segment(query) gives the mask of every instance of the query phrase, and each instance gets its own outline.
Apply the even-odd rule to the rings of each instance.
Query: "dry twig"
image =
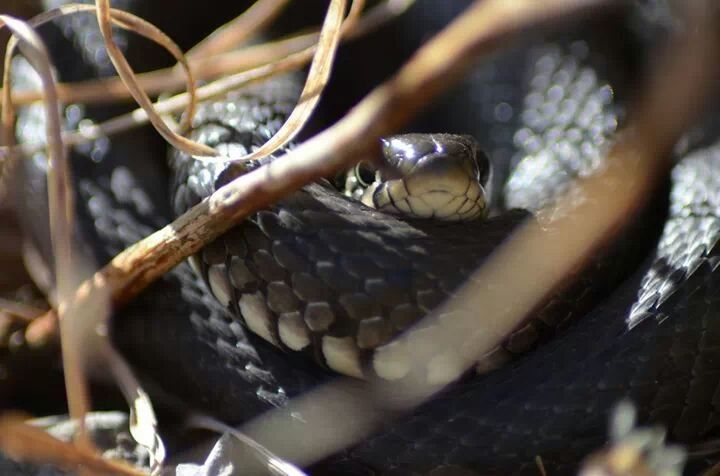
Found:
[[[286,126],[273,138],[273,144],[266,145],[251,156],[232,160],[241,160],[269,153],[286,143],[298,132],[313,110],[329,74],[329,62],[333,57],[339,38],[345,34],[353,36],[355,30],[367,31],[387,19],[387,15],[397,15],[411,4],[412,0],[390,1],[390,6],[383,4],[375,7],[367,16],[367,22],[363,23],[358,18],[365,1],[355,1],[342,29],[338,30],[336,7],[328,11],[329,16],[324,28],[326,32],[323,40],[282,58],[274,63],[268,64],[221,79],[198,89],[198,99],[209,99],[219,97],[230,91],[281,73],[297,69],[303,66],[312,58],[317,67],[311,69],[303,93],[302,104],[288,121]],[[160,123],[164,134],[173,129],[164,123],[159,116],[179,111],[192,105],[193,97],[191,93],[184,93],[156,103],[152,109],[147,109],[148,104],[132,112],[97,125],[83,127],[80,131],[67,133],[63,135],[65,145],[74,145],[110,135],[147,122]],[[44,149],[44,144],[24,144],[20,146],[22,156],[29,156]],[[134,94],[145,94],[137,81],[134,81]],[[93,95],[100,94],[95,84],[87,92]],[[131,70],[125,70],[125,77],[132,81],[134,74]],[[176,139],[181,143],[193,143],[185,139]],[[303,44],[306,40],[300,38],[297,44]],[[194,152],[192,144],[190,149],[186,149],[190,154]],[[208,160],[211,155],[199,154]],[[225,156],[216,160],[229,160]],[[121,64],[127,61],[118,59]],[[84,6],[86,10],[94,7]]]
[[[289,143],[300,131],[303,126],[309,119],[319,101],[321,93],[328,83],[336,51],[344,29],[350,28],[356,23],[364,5],[364,0],[354,0],[343,29],[342,27],[342,18],[346,9],[346,0],[333,0],[328,8],[325,21],[321,30],[317,48],[313,47],[305,51],[313,51],[314,56],[310,68],[307,79],[297,104],[281,128],[264,144],[255,151],[234,160],[251,160],[265,157]]]
[[[108,54],[119,75],[135,100],[141,105],[148,115],[150,121],[161,136],[171,145],[192,155],[207,156],[216,156],[215,151],[206,145],[197,143],[179,135],[169,127],[161,117],[155,113],[151,100],[138,84],[134,77],[134,72],[112,37],[112,15],[108,0],[96,0],[96,12],[100,28]],[[171,39],[155,28],[153,39],[158,38],[162,40],[160,44],[166,47],[185,68],[188,74],[189,100],[185,121],[191,121],[196,105],[195,83],[190,69],[181,50]]]
[[[197,80],[208,80],[262,66],[282,59],[310,48],[318,42],[319,32],[297,33],[282,39],[255,45],[250,45],[238,50],[216,53],[208,56],[189,53],[188,60]],[[130,98],[129,92],[119,77],[112,77],[67,84],[61,83],[57,85],[58,96],[63,103],[72,103],[77,102],[90,103],[115,102]],[[415,0],[387,0],[367,10],[353,27],[345,29],[343,38],[351,39],[365,34],[404,12]],[[149,95],[177,91],[185,84],[186,76],[174,66],[136,75],[140,87]],[[36,91],[21,91],[12,93],[13,104],[20,105],[41,100],[41,93]],[[304,54],[305,60],[296,67],[304,66],[313,55]]]
[[[287,4],[288,0],[258,0],[241,15],[232,21],[224,25],[212,33],[188,52],[188,57],[195,57],[210,56],[232,50],[236,48],[272,22],[282,11]]]
[[[24,22],[8,16],[0,15],[0,21],[14,33],[8,45],[8,53],[17,45],[38,73],[45,95],[46,133],[49,145],[48,194],[52,198],[50,210],[50,226],[58,286],[57,292],[61,305],[66,303],[74,297],[75,288],[73,284],[76,269],[72,254],[73,239],[74,207],[70,184],[67,160],[61,137],[61,125],[59,106],[49,56],[45,47],[38,35]],[[89,407],[86,387],[80,355],[67,345],[62,348],[66,366],[65,378],[68,388],[75,388],[76,392],[68,397],[71,414],[76,418],[82,418]],[[3,142],[10,145],[14,142],[12,135],[14,119],[10,101],[9,79],[10,75],[10,55],[6,55],[4,64],[2,121],[5,134]],[[73,342],[73,328],[67,324],[61,326],[61,334],[67,338],[66,342]],[[82,421],[78,433],[79,440],[89,448]],[[62,323],[67,307],[60,305],[58,312]]]
[[[113,354],[106,336],[97,334],[98,323],[103,322],[103,316],[108,316],[107,295],[101,287],[93,289],[92,295],[85,295],[80,307],[74,300],[76,285],[81,276],[86,276],[73,250],[74,207],[66,157],[61,137],[59,107],[51,65],[45,46],[29,24],[8,16],[0,16],[0,20],[11,29],[14,35],[8,45],[3,80],[4,106],[2,115],[6,144],[12,144],[13,114],[10,99],[9,79],[10,75],[10,55],[17,44],[37,72],[43,89],[49,152],[48,185],[51,239],[55,258],[54,266],[59,318],[68,401],[71,417],[79,423],[76,437],[77,451],[93,454],[94,447],[85,430],[84,417],[90,408],[85,371],[85,365],[92,350],[97,355],[104,356],[119,376],[123,376],[123,367],[112,360]],[[163,457],[162,447],[157,440],[153,441],[155,421],[147,399],[135,381],[126,378],[120,380],[120,384],[131,385],[123,387],[127,394],[136,397],[131,400],[133,411],[142,410],[151,431],[144,430],[139,441],[148,444],[152,455]],[[171,43],[169,39],[145,22],[123,12],[113,12],[115,20],[121,25],[139,30],[141,34],[160,38],[162,43]],[[35,19],[36,23],[44,21],[58,12],[51,12]],[[44,323],[54,321],[49,313],[38,322]],[[105,19],[110,23],[110,11],[105,11]],[[139,426],[135,424],[133,434],[138,433]],[[176,46],[175,51],[181,55]]]
[[[0,312],[5,312],[27,323],[31,322],[46,312],[46,311],[31,305],[10,300],[0,297]]]
[[[20,415],[8,413],[0,416],[0,447],[5,454],[15,459],[25,461],[50,464],[73,471],[82,470],[89,470],[96,474],[127,476],[142,476],[146,473],[130,466],[123,462],[106,459],[97,453],[59,440],[51,436],[43,430],[26,424],[26,418]]]

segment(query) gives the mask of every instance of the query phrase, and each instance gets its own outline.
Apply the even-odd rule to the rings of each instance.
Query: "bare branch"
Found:
[[[90,470],[97,474],[125,476],[142,476],[147,474],[122,462],[105,459],[101,455],[59,440],[53,437],[40,428],[34,427],[25,422],[26,418],[17,414],[6,413],[0,416],[0,447],[5,454],[17,460],[42,463],[50,463],[69,470]]]

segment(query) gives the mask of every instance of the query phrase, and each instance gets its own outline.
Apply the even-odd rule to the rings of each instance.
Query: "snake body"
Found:
[[[434,469],[462,468],[500,474],[535,474],[535,455],[557,474],[571,473],[581,456],[604,441],[608,411],[623,396],[638,403],[642,420],[665,423],[673,439],[691,443],[711,439],[716,431],[715,393],[720,377],[717,355],[720,336],[716,241],[720,235],[720,154],[712,127],[704,127],[672,172],[670,206],[656,246],[604,302],[535,351],[490,374],[461,382],[411,413],[397,418],[355,446],[319,464],[318,469],[342,474],[425,473]],[[421,314],[439,304],[526,214],[507,214],[488,222],[468,225],[461,237],[450,227],[412,224],[353,204],[321,184],[313,184],[252,217],[249,222],[207,247],[196,260],[196,267],[237,312],[250,307],[282,319],[295,319],[308,302],[327,302],[332,311],[343,306],[342,294],[354,296],[344,308],[361,323],[377,314],[389,317],[397,307],[411,302]],[[247,331],[198,281],[188,265],[181,265],[124,309],[112,332],[119,347],[164,392],[179,390],[185,402],[235,423],[277,406],[331,378],[328,373],[271,346],[265,339],[288,348],[288,342],[268,327],[256,326],[265,340]],[[530,209],[551,202],[561,185],[549,186],[561,174],[580,176],[590,173],[619,120],[611,88],[586,62],[593,43],[550,39],[539,49],[521,45],[475,73],[471,81],[484,84],[467,89],[478,122],[487,123],[488,113],[496,122],[479,130],[455,129],[474,134],[507,169],[513,157],[522,157],[507,185],[506,206]],[[74,151],[73,165],[78,187],[79,222],[93,259],[100,263],[162,224],[171,216],[213,189],[228,171],[179,158],[172,204],[163,185],[167,171],[152,158],[159,150],[137,136],[127,134]],[[256,139],[273,133],[298,91],[275,83],[204,106],[196,120],[195,137],[222,148],[252,148]],[[35,204],[44,191],[41,158],[22,164],[22,202],[35,209],[29,223],[40,255],[49,256],[42,239],[47,230],[37,226],[43,207]],[[92,48],[77,25],[67,29],[71,40],[55,38],[54,46],[66,60],[68,50]],[[425,23],[442,22],[464,2],[443,2]],[[254,139],[243,132],[243,120],[263,124]],[[428,235],[452,239],[455,247],[435,248]],[[110,72],[91,54],[97,74]],[[38,119],[27,111],[19,120],[27,125]],[[33,127],[20,128],[21,139],[29,140]],[[372,295],[372,289],[391,289],[389,296]],[[406,269],[411,262],[415,273],[392,273],[393,269]],[[383,309],[366,307],[359,293]],[[359,362],[366,364],[373,354],[359,352]],[[380,280],[377,288],[367,287],[369,279]],[[559,300],[553,316],[564,314]],[[428,13],[415,9],[414,21]],[[415,299],[396,299],[407,292]],[[128,8],[143,4],[127,0]],[[455,127],[458,114],[446,126]],[[326,262],[322,271],[313,265]]]

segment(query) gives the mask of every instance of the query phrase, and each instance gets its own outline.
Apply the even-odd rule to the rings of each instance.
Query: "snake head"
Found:
[[[492,172],[491,162],[473,137],[465,135],[443,134],[422,134],[417,133],[392,136],[382,141],[384,160],[375,172],[375,180],[364,189],[361,199],[364,204],[385,212],[420,218],[432,218],[450,221],[467,220],[484,217],[489,210],[490,188]],[[368,180],[368,165],[362,163],[355,171],[366,176],[359,176],[358,181]]]

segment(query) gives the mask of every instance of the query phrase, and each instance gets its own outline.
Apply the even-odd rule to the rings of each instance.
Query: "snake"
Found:
[[[278,407],[334,378],[331,371],[390,379],[403,375],[401,364],[376,365],[376,350],[388,344],[388,326],[398,330],[445,299],[529,213],[544,208],[568,183],[557,179],[587,176],[602,166],[598,163],[623,119],[623,86],[632,82],[652,28],[662,31],[672,28],[666,2],[639,2],[616,17],[565,30],[558,36],[546,32],[518,42],[484,63],[416,127],[472,134],[495,164],[495,176],[477,170],[494,201],[502,201],[506,211],[488,219],[451,223],[405,218],[375,210],[321,182],[311,184],[253,216],[150,287],[121,311],[111,330],[116,345],[158,394],[236,424]],[[585,454],[604,443],[609,412],[621,397],[636,402],[641,420],[665,425],[672,440],[707,449],[690,462],[693,469],[712,464],[712,440],[717,436],[716,391],[720,376],[715,337],[719,302],[716,241],[720,235],[718,137],[710,119],[682,140],[668,184],[623,241],[644,247],[610,260],[615,284],[599,293],[589,307],[580,302],[597,283],[597,268],[556,297],[545,318],[535,319],[515,336],[533,349],[481,375],[469,375],[408,414],[396,415],[371,435],[309,468],[318,474],[510,474],[537,474],[536,456],[555,474],[572,474]],[[151,131],[139,129],[74,148],[71,158],[77,193],[78,234],[84,237],[83,254],[101,264],[245,170],[195,161],[177,152],[169,154],[174,173],[156,157],[166,155]],[[278,130],[300,91],[290,75],[204,104],[194,119],[192,137],[229,154],[251,151]],[[43,32],[64,81],[114,74],[89,17],[72,16]],[[49,261],[44,157],[39,154],[20,163],[18,189],[24,222],[35,258]],[[387,46],[387,38],[406,38],[414,44],[458,13],[467,1],[421,2],[394,26],[368,39],[372,52]],[[149,2],[125,0],[116,4],[150,18],[172,34],[191,31],[200,39],[203,23],[214,24],[191,6],[163,22]],[[70,128],[89,118],[98,121],[118,113],[115,107],[69,105],[64,112]],[[30,107],[19,114],[18,140],[38,141],[43,117]],[[353,66],[371,74],[398,59],[352,54],[365,45],[349,45]],[[119,43],[145,68],[156,64],[154,54],[118,31]],[[339,89],[358,82],[357,71],[345,75],[342,53],[337,63]],[[430,136],[397,136],[414,152]],[[331,84],[327,102],[353,100],[338,96]],[[551,335],[535,348],[539,330]],[[336,314],[352,317],[334,327]],[[625,33],[607,35],[609,24]],[[565,318],[581,308],[586,315]],[[372,81],[363,77],[360,92]],[[291,424],[303,426],[302,415]],[[513,351],[509,340],[501,350]]]

